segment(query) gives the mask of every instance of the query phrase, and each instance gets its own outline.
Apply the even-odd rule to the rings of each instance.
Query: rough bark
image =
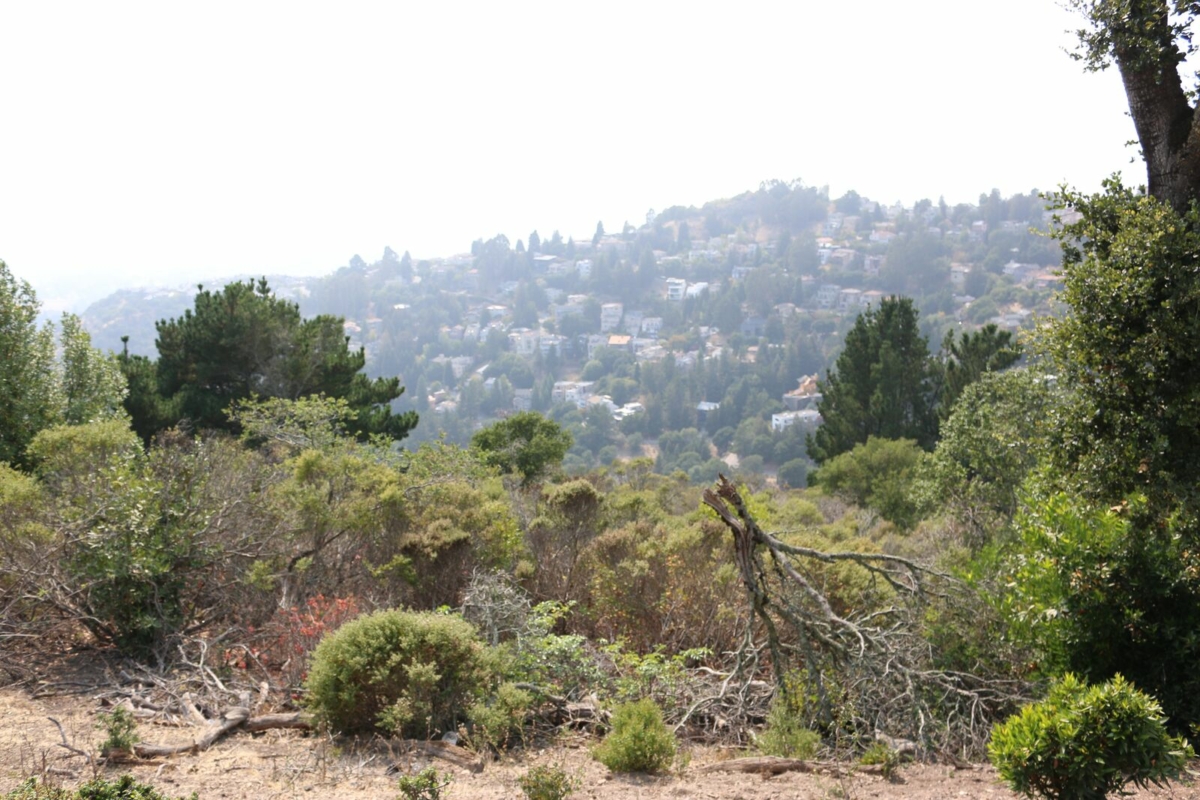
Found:
[[[1138,68],[1133,57],[1117,52],[1116,58],[1125,88],[1131,114],[1146,163],[1148,188],[1151,195],[1170,205],[1179,213],[1183,213],[1194,199],[1200,199],[1200,121],[1188,100],[1176,69]]]

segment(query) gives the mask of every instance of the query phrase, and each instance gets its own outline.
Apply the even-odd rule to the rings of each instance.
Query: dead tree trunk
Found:
[[[901,557],[878,553],[828,552],[791,545],[762,530],[732,483],[721,475],[716,485],[704,492],[703,502],[715,511],[732,533],[734,556],[753,616],[767,637],[777,691],[786,696],[790,690],[788,675],[800,670],[806,696],[813,699],[809,722],[822,730],[869,739],[878,731],[920,742],[926,751],[955,750],[979,753],[995,713],[1020,694],[1021,687],[1013,682],[985,680],[972,675],[933,669],[929,643],[921,636],[922,611],[926,602],[963,589],[945,575]],[[853,565],[873,586],[869,607],[839,612],[820,588],[817,566]]]

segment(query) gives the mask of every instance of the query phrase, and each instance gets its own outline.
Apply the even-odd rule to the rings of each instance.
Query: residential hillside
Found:
[[[990,323],[1010,332],[1028,328],[1036,315],[1050,313],[1061,254],[1057,243],[1042,234],[1053,218],[1037,192],[1005,198],[994,190],[972,205],[922,200],[911,206],[884,205],[853,192],[832,200],[825,189],[774,180],[738,197],[648,214],[646,224],[609,233],[601,224],[587,240],[534,232],[514,242],[502,235],[473,242],[469,252],[421,261],[388,248],[374,263],[357,256],[330,276],[314,279],[271,278],[273,292],[298,302],[304,315],[340,315],[351,344],[365,348],[370,375],[399,377],[407,389],[395,410],[421,413],[413,444],[441,436],[463,445],[484,422],[526,409],[545,412],[573,433],[575,444],[565,464],[576,471],[641,455],[653,456],[660,472],[681,470],[700,482],[733,465],[751,473],[806,458],[805,438],[819,423],[817,382],[841,350],[843,337],[860,312],[893,294],[913,297],[932,351],[948,332],[969,331]],[[126,335],[131,353],[153,355],[154,320],[177,316],[192,303],[193,289],[120,292],[90,307],[83,318],[99,346],[119,351]]]

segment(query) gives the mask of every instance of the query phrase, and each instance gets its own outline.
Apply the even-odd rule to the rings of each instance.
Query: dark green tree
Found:
[[[1015,341],[1012,332],[999,330],[995,324],[989,323],[976,332],[964,332],[956,339],[952,332],[947,333],[942,345],[943,368],[939,415],[943,421],[948,418],[957,400],[967,386],[979,380],[985,373],[1001,371],[1013,365],[1021,357],[1021,346]]]
[[[118,358],[118,362],[127,382],[128,393],[124,401],[124,407],[130,418],[132,428],[147,446],[155,434],[172,426],[181,418],[177,402],[163,397],[158,388],[157,363],[144,356],[130,355],[126,349]]]
[[[275,297],[265,280],[231,283],[219,292],[201,290],[196,296],[194,310],[187,310],[182,318],[159,321],[157,377],[160,395],[178,404],[178,412],[200,428],[231,429],[225,412],[233,401],[255,396],[294,399],[318,394],[347,400],[356,417],[349,427],[359,435],[381,434],[396,440],[404,438],[417,422],[415,411],[394,415],[389,404],[404,392],[397,378],[370,380],[361,371],[365,363],[364,350],[351,351],[341,317],[323,316],[303,320],[296,304]]]
[[[555,422],[544,417],[539,413],[530,411],[518,413],[479,430],[472,438],[472,446],[480,452],[485,463],[498,468],[505,473],[518,473],[524,485],[529,485],[537,481],[556,464],[560,463],[573,443],[571,435]]]
[[[910,298],[889,297],[882,300],[878,309],[871,308],[861,314],[846,336],[845,345],[834,370],[818,385],[823,397],[818,406],[824,422],[809,440],[809,454],[816,461],[823,462],[866,442],[872,436],[893,439],[913,439],[924,449],[931,450],[937,439],[936,384],[926,339],[918,330],[918,314]]]
[[[1053,482],[1030,505],[1022,525],[1025,563],[1044,565],[1043,574],[1017,579],[1027,607],[1043,606],[1057,615],[1054,636],[1041,636],[1057,667],[1100,681],[1121,673],[1159,698],[1177,731],[1200,721],[1200,554],[1200,322],[1200,210],[1194,204],[1181,215],[1168,202],[1128,189],[1111,178],[1102,193],[1089,196],[1065,191],[1059,199],[1081,216],[1060,231],[1064,251],[1062,296],[1070,313],[1051,324],[1045,343],[1047,356],[1066,396],[1054,417],[1050,456]]]

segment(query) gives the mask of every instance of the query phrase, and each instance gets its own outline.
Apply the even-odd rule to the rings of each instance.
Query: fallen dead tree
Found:
[[[1024,687],[1016,680],[990,678],[936,668],[931,644],[922,635],[922,618],[932,603],[963,602],[968,590],[952,578],[906,558],[881,553],[829,552],[792,545],[762,530],[733,484],[721,475],[715,487],[705,490],[702,501],[714,511],[733,534],[734,555],[754,622],[734,673],[746,673],[751,659],[758,667],[755,632],[764,637],[777,693],[804,692],[805,723],[834,741],[863,742],[888,734],[913,741],[921,755],[939,754],[981,755],[993,720],[1022,697]],[[837,610],[823,590],[821,571],[850,567],[866,579],[872,601],[866,608]],[[802,687],[794,687],[795,675],[801,676]]]
[[[310,715],[300,712],[284,714],[273,714],[251,717],[249,709],[244,706],[235,706],[227,710],[219,721],[205,721],[207,729],[203,735],[189,743],[158,745],[141,742],[134,744],[131,754],[138,758],[153,758],[205,751],[223,737],[237,730],[254,733],[272,729],[289,729],[312,730],[313,723]]]

